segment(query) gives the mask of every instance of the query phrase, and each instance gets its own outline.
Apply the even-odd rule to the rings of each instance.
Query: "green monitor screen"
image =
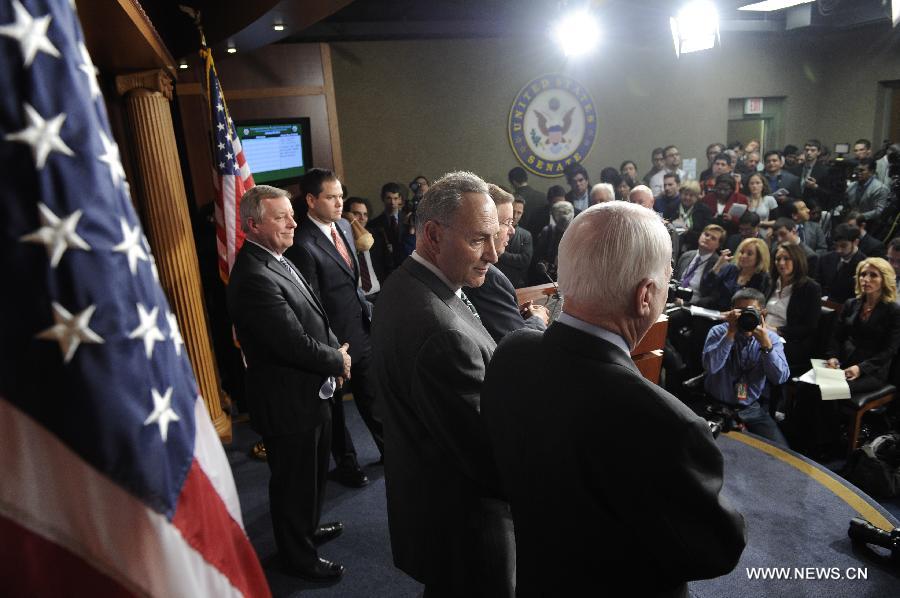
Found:
[[[278,184],[293,183],[311,167],[310,134],[309,118],[305,117],[283,119],[272,119],[236,122],[235,127],[243,149],[246,160],[256,184]]]

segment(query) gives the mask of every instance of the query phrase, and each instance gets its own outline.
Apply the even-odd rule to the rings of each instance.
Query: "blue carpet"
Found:
[[[726,460],[725,496],[745,515],[749,542],[737,568],[728,576],[690,583],[691,595],[704,598],[765,597],[874,597],[900,596],[900,572],[883,563],[882,556],[855,549],[847,537],[848,521],[859,513],[825,486],[797,468],[735,438],[723,436],[717,441]],[[268,466],[246,456],[257,437],[245,422],[234,425],[234,442],[226,450],[236,479],[246,530],[262,562],[274,596],[310,595],[320,597],[368,597],[411,598],[419,596],[424,588],[393,566],[388,532],[382,467],[373,464],[378,458],[377,450],[355,407],[347,403],[348,424],[370,484],[363,489],[351,490],[330,481],[321,522],[342,521],[346,527],[342,536],[322,547],[321,556],[345,564],[343,580],[331,586],[312,585],[279,572],[268,506],[267,490]],[[865,568],[868,580],[814,579],[749,580],[747,570],[754,567],[787,567],[795,578],[794,568],[825,568],[829,577],[834,575],[833,567],[844,578],[848,569]],[[889,510],[868,498],[859,503],[897,526],[897,519]],[[863,497],[865,496],[828,469],[797,456],[808,469],[824,472]],[[886,503],[896,515],[900,503]],[[824,573],[805,570],[801,573],[814,576]]]

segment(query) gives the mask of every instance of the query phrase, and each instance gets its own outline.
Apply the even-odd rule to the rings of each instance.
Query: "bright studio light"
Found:
[[[892,20],[893,26],[897,26],[900,21],[900,0],[892,0],[892,6],[891,4],[892,12]]]
[[[670,25],[677,55],[710,49],[714,47],[719,37],[719,20],[717,11],[713,3],[706,0],[696,0],[684,6],[675,17],[670,17]]]
[[[552,32],[552,37],[562,49],[566,56],[576,56],[588,53],[596,46],[600,35],[600,31],[595,19],[587,10],[581,10],[564,15],[554,26]]]

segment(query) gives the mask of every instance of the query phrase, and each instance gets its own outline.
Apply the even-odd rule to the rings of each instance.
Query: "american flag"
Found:
[[[224,453],[198,391],[175,318],[159,284],[153,256],[134,210],[92,62],[70,0],[0,0],[0,157],[6,174],[0,205],[0,260],[5,282],[0,298],[0,573],[0,594],[16,596],[74,595],[265,596],[270,592],[256,555],[244,531],[235,485]]]
[[[217,192],[215,208],[215,218],[217,233],[217,247],[220,277],[227,283],[237,254],[244,240],[244,235],[240,227],[239,207],[241,198],[245,192],[254,186],[252,174],[244,156],[240,141],[234,129],[234,124],[229,114],[209,48],[204,47],[199,52],[205,63],[207,97],[212,121],[211,128],[215,177]]]

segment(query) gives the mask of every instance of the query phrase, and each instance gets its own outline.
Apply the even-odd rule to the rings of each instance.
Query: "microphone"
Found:
[[[536,269],[539,274],[546,278],[549,282],[553,284],[555,290],[554,294],[555,298],[559,299],[558,283],[549,275],[546,263],[541,261],[536,263]]]

